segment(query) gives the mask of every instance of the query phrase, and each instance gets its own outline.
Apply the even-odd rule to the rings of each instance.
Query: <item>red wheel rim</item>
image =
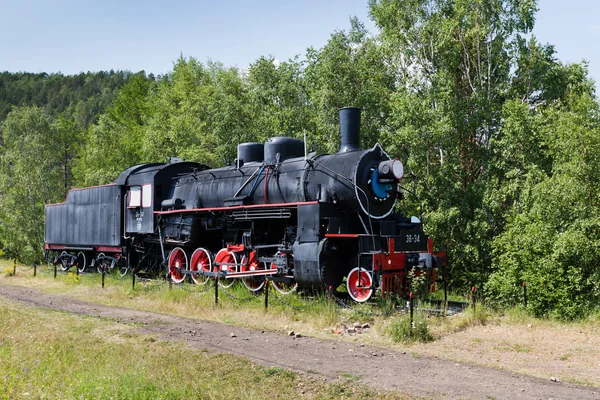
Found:
[[[273,280],[272,282],[275,289],[282,294],[288,294],[292,292],[296,289],[298,285],[295,281],[292,276],[284,276],[288,278],[292,278],[292,282],[290,283],[281,282]],[[271,265],[271,269],[278,269],[274,262]],[[282,252],[277,252],[276,256],[286,255]],[[288,255],[291,259],[290,261],[293,265],[293,255]]]
[[[198,248],[193,252],[190,262],[190,271],[197,271],[210,272],[212,267],[212,259],[211,255],[209,251],[203,248]],[[192,274],[191,276],[193,281],[197,284],[205,284],[208,280],[208,276],[196,275]]]
[[[246,256],[243,256],[241,263],[242,264],[241,269],[243,272],[259,270],[263,269],[258,261],[255,251],[252,251],[248,261]],[[250,290],[254,292],[258,291],[262,289],[265,283],[263,277],[249,277],[247,278],[242,278],[243,285]]]
[[[237,256],[232,252],[224,248],[219,251],[215,257],[215,264],[214,268],[215,272],[219,271],[237,272],[237,265],[218,265],[218,263],[231,264],[237,264],[238,262]],[[225,288],[231,287],[235,283],[235,279],[219,279],[219,285]]]
[[[347,281],[347,288],[348,292],[352,299],[358,302],[364,302],[368,300],[373,294],[372,283],[372,277],[370,273],[362,267],[359,275],[359,268],[355,268],[348,274]]]
[[[182,248],[179,247],[172,250],[169,256],[169,271],[173,282],[178,283],[182,283],[185,278],[185,274],[178,271],[187,269],[187,256]]]

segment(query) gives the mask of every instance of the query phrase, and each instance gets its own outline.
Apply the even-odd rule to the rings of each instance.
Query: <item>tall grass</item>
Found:
[[[425,314],[419,311],[415,311],[413,315],[413,319],[411,322],[410,313],[404,313],[391,319],[387,332],[394,343],[395,342],[409,343],[412,342],[428,342],[434,340],[434,338],[430,331],[428,319]]]

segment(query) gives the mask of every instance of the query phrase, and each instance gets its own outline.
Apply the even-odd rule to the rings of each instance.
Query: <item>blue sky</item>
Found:
[[[57,72],[73,74],[83,71],[113,70],[123,69],[161,74],[171,70],[174,62],[181,54],[205,61],[209,59],[244,68],[262,55],[272,55],[281,61],[298,54],[304,54],[307,47],[322,47],[335,30],[348,29],[350,16],[358,16],[371,31],[375,29],[368,17],[367,0],[247,0],[195,1],[117,0],[0,0],[0,71]],[[555,44],[558,58],[565,62],[580,62],[583,58],[589,61],[590,74],[597,82],[600,77],[600,0],[540,0],[534,33],[540,42]]]

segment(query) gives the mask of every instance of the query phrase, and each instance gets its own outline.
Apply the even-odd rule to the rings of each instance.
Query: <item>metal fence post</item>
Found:
[[[267,277],[265,280],[265,310],[269,309],[268,308],[269,300],[269,281]]]
[[[218,274],[215,278],[215,286],[214,284],[215,290],[215,304],[218,305]]]
[[[527,308],[527,288],[525,280],[522,284],[523,288],[523,293],[524,307]]]
[[[472,286],[471,290],[472,292],[472,308],[474,313],[475,313],[476,307],[476,299],[475,290],[476,292],[475,286]]]
[[[36,277],[37,273],[37,267],[38,261],[36,260],[34,260],[34,272],[33,276]]]
[[[13,259],[13,276],[16,276],[16,259]]]
[[[132,268],[132,290],[135,290],[135,285],[136,279],[135,272],[135,268]]]
[[[410,325],[411,337],[413,333],[414,319],[414,311],[413,292],[410,292],[409,296],[409,300],[410,318]]]
[[[102,276],[102,288],[106,287],[105,286],[105,267],[104,262],[101,266]]]

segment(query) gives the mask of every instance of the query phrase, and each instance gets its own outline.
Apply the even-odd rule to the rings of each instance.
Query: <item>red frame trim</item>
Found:
[[[241,252],[245,250],[245,245],[243,244],[236,244],[234,245],[227,245],[226,247],[227,251],[236,252]]]
[[[308,202],[283,203],[267,204],[258,204],[238,206],[229,206],[210,208],[186,209],[179,210],[165,211],[155,211],[154,214],[161,215],[169,214],[188,213],[200,212],[217,211],[221,211],[241,209],[264,208],[283,207],[287,207],[305,205],[309,205],[318,204],[318,201],[312,201]]]
[[[74,248],[89,247],[93,248],[93,251],[101,252],[122,253],[122,247],[108,246],[98,246],[90,245],[92,246],[80,245],[75,245],[71,246],[65,245],[49,244],[45,244],[45,250],[68,250]]]
[[[94,250],[100,252],[107,252],[122,253],[122,247],[102,246],[94,246]]]
[[[45,204],[47,205],[45,206],[55,206],[64,205],[69,196],[69,194],[73,191],[87,190],[88,189],[104,187],[113,186],[119,186],[115,184],[106,184],[104,185],[99,185],[82,188],[73,188],[69,189],[65,198],[65,201],[58,203]]]
[[[67,247],[60,245],[45,244],[45,249],[48,250],[63,250]]]

